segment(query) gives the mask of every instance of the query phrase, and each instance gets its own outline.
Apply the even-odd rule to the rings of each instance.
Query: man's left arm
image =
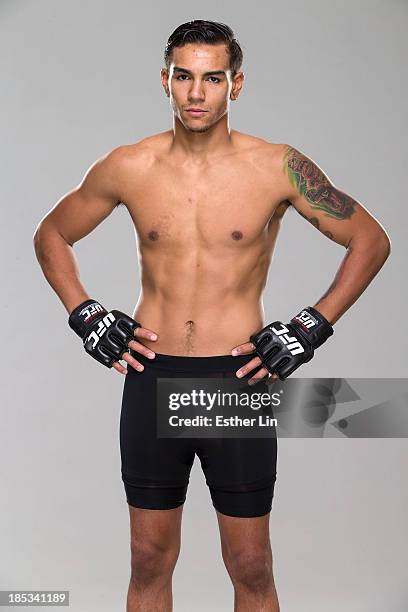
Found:
[[[280,161],[288,194],[287,199],[297,212],[328,238],[345,247],[347,251],[330,286],[314,306],[332,325],[345,313],[364,291],[382,267],[390,253],[391,244],[387,234],[379,222],[358,202],[351,196],[337,188],[316,163],[291,145],[283,145]]]
[[[273,380],[278,377],[282,380],[289,376],[301,365],[313,357],[315,349],[321,346],[333,333],[333,324],[345,313],[364,291],[383,265],[390,253],[390,240],[380,223],[357,201],[334,185],[315,162],[290,145],[282,145],[275,160],[278,164],[283,197],[281,202],[288,206],[293,206],[297,212],[328,238],[345,247],[347,251],[331,285],[314,306],[305,307],[286,324],[281,321],[275,321],[249,337],[250,341],[233,348],[231,355],[256,353],[255,357],[237,371],[237,377],[244,376],[260,365],[260,369],[248,379],[248,384],[256,383],[267,375]]]

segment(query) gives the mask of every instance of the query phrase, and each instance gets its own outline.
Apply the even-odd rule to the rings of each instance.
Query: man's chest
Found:
[[[278,182],[273,176],[241,164],[215,168],[207,168],[201,172],[172,168],[172,171],[165,167],[150,169],[141,181],[135,182],[126,195],[126,203],[133,220],[140,241],[152,244],[187,244],[200,242],[206,246],[229,245],[233,246],[250,244],[265,232],[282,198],[282,193]]]

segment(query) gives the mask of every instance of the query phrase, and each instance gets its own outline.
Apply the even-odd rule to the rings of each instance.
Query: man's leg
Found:
[[[161,510],[153,510],[133,507],[129,505],[130,521],[131,575],[127,599],[127,612],[172,612],[172,576],[180,550],[181,530],[181,524],[183,505],[171,509]]]
[[[189,439],[157,437],[157,379],[179,374],[179,360],[184,358],[156,353],[156,359],[152,361],[132,350],[132,355],[146,367],[141,375],[130,366],[124,384],[120,425],[120,446],[122,463],[121,470],[130,515],[131,575],[127,601],[127,612],[170,612],[172,608],[172,575],[180,550],[182,509],[187,493],[190,471],[194,461],[194,445]]]
[[[248,518],[242,517],[228,516],[216,511],[219,526],[223,559],[234,588],[234,612],[279,612],[280,608],[274,582],[272,567],[272,555],[269,532],[269,513],[262,516]]]

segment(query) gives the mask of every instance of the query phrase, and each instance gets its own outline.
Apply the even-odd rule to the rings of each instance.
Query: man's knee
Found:
[[[270,587],[272,579],[272,557],[269,549],[261,550],[247,550],[234,554],[232,558],[224,559],[226,565],[231,577],[232,581],[238,585],[242,586],[251,590],[265,590]]]
[[[138,584],[143,585],[162,579],[166,580],[170,577],[174,569],[179,553],[179,547],[173,544],[169,545],[164,542],[148,541],[142,542],[131,540],[131,565],[132,581]]]

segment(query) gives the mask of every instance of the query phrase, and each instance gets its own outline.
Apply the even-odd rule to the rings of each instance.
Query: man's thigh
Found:
[[[147,550],[165,553],[169,551],[175,552],[180,550],[182,515],[184,504],[175,508],[162,510],[139,508],[128,505],[130,518],[130,526],[131,546],[133,550]]]
[[[229,516],[216,511],[218,521],[221,543],[223,557],[225,561],[234,560],[242,554],[255,554],[265,551],[270,552],[270,533],[269,528],[270,512],[262,516],[252,517],[239,517]]]

